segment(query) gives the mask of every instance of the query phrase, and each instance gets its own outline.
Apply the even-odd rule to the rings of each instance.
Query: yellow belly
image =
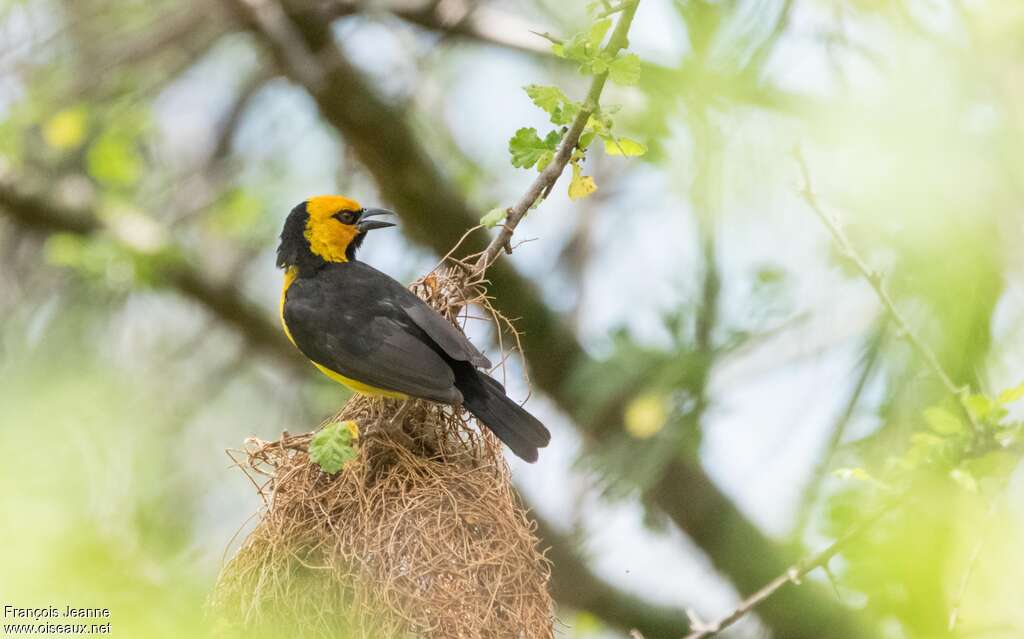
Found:
[[[374,387],[344,376],[316,362],[312,362],[324,375],[358,393],[369,395],[375,395],[398,399],[407,399],[408,395],[394,391]],[[286,270],[280,302],[279,314],[283,330],[288,338],[294,345],[295,343],[284,319],[284,306],[287,290],[297,276],[297,270],[294,266]]]
[[[313,362],[314,365],[326,376],[358,393],[369,395],[375,395],[397,399],[407,399],[408,395],[394,391],[374,387],[344,376],[320,364]]]

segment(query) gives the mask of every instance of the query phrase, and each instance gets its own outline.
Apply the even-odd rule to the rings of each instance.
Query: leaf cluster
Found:
[[[556,86],[532,84],[523,87],[530,100],[548,115],[550,122],[557,127],[543,136],[533,127],[520,127],[509,140],[509,151],[512,166],[525,169],[536,168],[539,173],[550,164],[569,127],[586,110],[589,114],[581,136],[572,156],[573,176],[569,186],[570,199],[585,198],[598,189],[592,177],[583,174],[581,164],[590,145],[597,138],[603,139],[605,152],[613,156],[638,157],[646,154],[647,146],[641,142],[616,135],[613,131],[612,115],[618,108],[613,106],[585,105],[569,98],[563,90]],[[605,42],[613,22],[609,16],[621,10],[623,6],[609,7],[601,3],[594,3],[591,13],[598,16],[587,28],[566,40],[545,36],[552,40],[552,51],[556,56],[574,62],[581,73],[593,76],[607,75],[609,80],[619,85],[634,85],[639,82],[641,70],[640,58],[635,54],[610,51]],[[482,225],[490,227],[499,224],[505,218],[495,209],[481,220]]]
[[[922,412],[923,427],[910,435],[909,445],[902,454],[888,458],[882,471],[877,478],[863,468],[841,469],[835,473],[843,478],[869,481],[888,490],[904,488],[923,471],[936,472],[947,477],[969,493],[993,492],[1002,488],[1021,461],[1021,448],[1024,443],[1024,421],[1010,418],[1008,405],[1024,398],[1024,383],[995,395],[965,393],[961,402],[971,417],[944,404],[929,407]]]

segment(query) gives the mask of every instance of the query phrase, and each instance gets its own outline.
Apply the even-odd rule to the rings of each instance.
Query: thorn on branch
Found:
[[[531,33],[545,39],[554,44],[563,44],[564,42],[562,39],[547,32],[542,32],[534,30],[530,30]]]

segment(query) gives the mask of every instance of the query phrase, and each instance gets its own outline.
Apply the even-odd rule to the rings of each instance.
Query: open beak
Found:
[[[394,223],[383,221],[366,219],[369,218],[386,215],[395,215],[391,210],[372,208],[370,209],[364,209],[361,214],[357,226],[358,232],[365,232],[371,230],[396,226]]]

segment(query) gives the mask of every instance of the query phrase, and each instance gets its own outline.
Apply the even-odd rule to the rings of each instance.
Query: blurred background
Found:
[[[719,617],[806,552],[824,547],[876,505],[870,484],[836,468],[876,469],[907,448],[925,410],[943,399],[943,389],[885,317],[871,289],[843,260],[804,199],[793,148],[801,146],[821,201],[843,219],[854,246],[881,272],[901,309],[956,382],[994,393],[1024,381],[1024,216],[1024,4],[1004,0],[641,0],[629,46],[645,63],[637,87],[608,86],[601,102],[620,105],[615,130],[649,146],[644,158],[610,157],[595,149],[584,166],[599,188],[590,198],[570,202],[564,180],[516,231],[523,244],[490,273],[496,304],[520,328],[525,355],[509,364],[510,389],[553,430],[554,440],[535,466],[508,460],[554,565],[552,585],[563,637],[680,637],[687,631],[687,609],[706,619]],[[0,571],[0,604],[110,607],[114,637],[204,636],[204,598],[260,504],[254,488],[224,453],[249,438],[308,431],[342,405],[346,392],[303,361],[278,331],[275,240],[287,211],[311,194],[340,193],[399,212],[401,230],[373,235],[361,258],[406,283],[426,273],[487,210],[515,202],[536,174],[509,165],[508,140],[519,127],[551,128],[520,87],[549,83],[582,100],[589,82],[530,30],[569,36],[587,25],[586,3],[549,0],[264,0],[287,28],[271,37],[232,2],[208,0],[0,0]],[[735,637],[1024,637],[1021,473],[1014,472],[1005,491],[988,495],[941,476],[916,488],[916,497],[800,586],[789,585],[725,635]],[[474,338],[492,356],[500,351],[491,331],[470,325]],[[290,44],[327,52],[295,66]],[[476,231],[466,250],[484,245],[486,231]]]

